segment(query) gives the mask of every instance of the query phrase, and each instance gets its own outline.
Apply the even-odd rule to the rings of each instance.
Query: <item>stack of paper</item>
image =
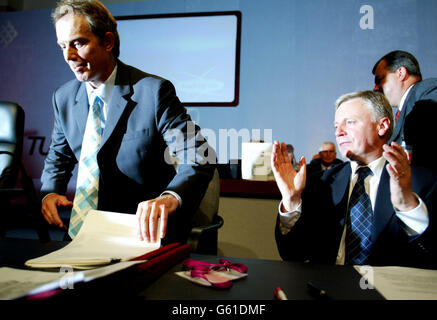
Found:
[[[69,266],[78,269],[84,269],[104,265],[116,261],[126,261],[160,248],[160,241],[153,243],[148,243],[145,241],[140,241],[137,236],[137,219],[135,215],[93,210],[88,213],[80,230],[76,237],[68,245],[61,249],[40,257],[26,261],[26,266],[37,268],[55,268],[63,266]]]
[[[4,300],[15,299],[33,295],[57,289],[74,289],[74,285],[79,282],[88,282],[108,275],[113,273],[144,262],[145,261],[129,261],[127,262],[121,262],[90,270],[74,272],[70,270],[61,270],[58,272],[51,272],[30,270],[26,270],[4,267],[0,269],[0,300]]]
[[[437,270],[422,269],[414,268],[391,266],[385,267],[355,266],[355,268],[362,276],[360,283],[360,287],[364,290],[369,290],[376,289],[380,293],[388,300],[437,300]]]

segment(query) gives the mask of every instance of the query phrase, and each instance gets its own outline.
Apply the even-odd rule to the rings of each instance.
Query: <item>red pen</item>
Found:
[[[277,300],[288,300],[287,296],[286,295],[283,290],[279,287],[277,287],[274,291],[275,296]]]

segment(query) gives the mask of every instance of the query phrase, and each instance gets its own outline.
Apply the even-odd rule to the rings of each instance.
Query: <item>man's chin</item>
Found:
[[[354,160],[355,159],[355,155],[351,150],[347,150],[344,152],[342,152],[343,157],[344,157],[350,160]]]
[[[81,82],[85,82],[88,81],[88,75],[85,73],[74,73],[76,77],[77,80]]]

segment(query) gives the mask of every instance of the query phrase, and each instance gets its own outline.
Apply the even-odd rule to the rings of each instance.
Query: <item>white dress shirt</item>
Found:
[[[94,101],[94,95],[96,95],[104,102],[103,111],[103,116],[106,122],[107,117],[108,107],[112,98],[112,92],[115,84],[115,80],[117,71],[117,64],[113,71],[104,83],[97,88],[93,88],[89,82],[86,82],[86,88],[90,107]]]
[[[406,98],[414,85],[414,84],[410,86],[402,96],[398,107],[398,110],[401,111],[405,102]]]
[[[426,206],[417,194],[416,196],[420,204],[415,208],[406,212],[395,211],[396,215],[403,223],[403,227],[406,233],[410,236],[420,235],[425,231],[428,226],[429,222],[428,212]],[[374,208],[379,183],[382,172],[386,162],[385,158],[382,157],[367,165],[372,171],[373,175],[369,175],[365,180],[365,189],[370,198],[373,210]],[[301,203],[295,210],[288,212],[281,212],[282,202],[279,204],[280,224],[280,230],[283,235],[287,234],[299,219],[301,215]],[[345,260],[345,245],[346,223],[345,225],[340,244],[337,259],[337,264],[343,265]],[[359,165],[355,162],[351,161],[352,174],[351,175],[351,181],[349,191],[349,198],[359,175],[355,174]]]

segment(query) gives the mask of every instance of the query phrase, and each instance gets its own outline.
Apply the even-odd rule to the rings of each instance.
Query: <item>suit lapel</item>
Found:
[[[131,91],[128,79],[128,75],[126,67],[121,63],[119,61],[117,74],[115,84],[113,89],[111,101],[108,106],[107,117],[105,127],[102,138],[101,145],[101,149],[109,138],[114,130],[122,114],[126,107],[128,101],[125,97],[130,94]]]
[[[348,196],[350,179],[351,173],[351,167],[349,163],[348,163],[339,171],[332,175],[332,180],[331,189],[334,208],[335,207],[339,209],[335,211],[338,212],[338,216],[336,218],[339,223],[340,231],[340,235],[344,227],[345,219],[347,212]]]
[[[86,124],[88,115],[89,106],[88,99],[86,91],[85,83],[79,83],[78,90],[76,95],[74,104],[72,110],[73,115],[80,134],[81,140],[82,141],[85,131]]]
[[[410,113],[413,107],[413,102],[411,98],[414,94],[417,88],[417,85],[414,85],[411,89],[407,96],[405,100],[404,105],[399,115],[398,121],[395,125],[394,131],[390,140],[391,141],[397,141],[400,143],[402,138],[401,135],[403,131],[403,128],[406,116]],[[400,125],[397,124],[399,123]]]
[[[374,211],[374,221],[372,231],[372,242],[376,241],[380,234],[392,217],[394,213],[393,205],[390,200],[390,178],[388,173],[385,167],[382,172],[375,202]]]
[[[351,173],[351,169],[350,164],[344,166],[341,170],[333,175],[332,190],[332,198],[335,206],[338,206],[340,202],[344,199],[345,196],[347,196],[348,189]]]

